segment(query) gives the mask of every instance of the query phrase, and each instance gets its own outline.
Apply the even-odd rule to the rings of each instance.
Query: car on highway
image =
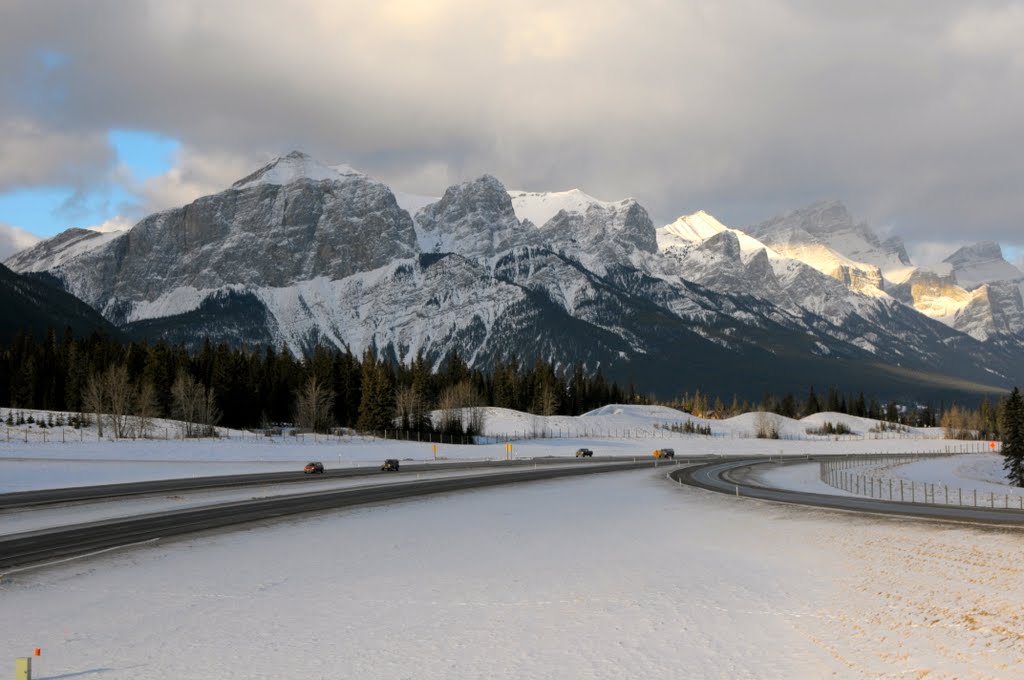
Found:
[[[575,454],[577,458],[582,457],[593,457],[593,451],[588,448],[579,448]]]
[[[382,471],[399,471],[399,459],[386,459],[383,464],[381,468]]]
[[[307,463],[304,467],[304,473],[309,474],[323,474],[325,470],[322,462],[316,461]]]
[[[654,457],[659,458],[674,458],[675,454],[674,449],[670,448],[662,448],[654,451]]]

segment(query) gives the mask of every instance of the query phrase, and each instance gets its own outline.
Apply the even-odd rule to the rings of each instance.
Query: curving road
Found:
[[[350,506],[409,498],[430,494],[454,492],[485,487],[587,474],[611,472],[658,467],[659,461],[644,459],[637,462],[589,462],[573,465],[419,481],[411,481],[307,493],[227,503],[140,516],[80,524],[10,535],[0,538],[0,570],[8,570],[52,560],[84,555],[110,548],[256,521]],[[438,466],[430,465],[427,469],[436,470]]]
[[[1024,512],[1019,510],[916,503],[912,504],[862,497],[821,494],[765,487],[748,482],[750,469],[760,465],[798,464],[846,457],[820,456],[766,463],[763,458],[735,458],[683,468],[669,473],[670,478],[680,483],[716,492],[770,501],[847,511],[946,521],[988,524],[1003,526],[1024,526]]]

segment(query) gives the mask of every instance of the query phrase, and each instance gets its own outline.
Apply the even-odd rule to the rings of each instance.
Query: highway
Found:
[[[198,507],[49,528],[0,537],[0,573],[18,568],[191,533],[300,514],[515,483],[563,478],[577,475],[673,466],[668,475],[673,481],[719,493],[763,500],[845,511],[953,522],[963,522],[1010,527],[1024,526],[1024,512],[1019,510],[902,503],[862,497],[821,494],[765,487],[752,480],[752,471],[759,465],[805,464],[836,457],[825,456],[766,462],[763,458],[706,456],[682,461],[662,461],[645,458],[548,459],[403,465],[400,473],[382,473],[377,466],[332,470],[320,476],[294,472],[192,478],[23,492],[0,495],[0,509],[23,509],[61,503],[76,503],[170,493],[183,493],[272,484],[296,484],[312,478],[368,477],[366,485],[230,502],[221,502]],[[396,480],[411,473],[457,471],[477,468],[502,468],[506,471],[422,480]],[[388,484],[375,483],[370,476],[388,474]]]
[[[627,462],[586,461],[576,465],[565,465],[565,458],[551,461],[562,465],[523,469],[524,463],[520,463],[515,471],[417,481],[381,484],[217,504],[195,508],[65,526],[10,535],[0,538],[0,572],[49,561],[90,554],[102,550],[250,522],[270,520],[296,514],[322,511],[358,505],[412,498],[430,494],[447,493],[500,485],[671,465],[665,462],[644,458],[634,462],[631,457]],[[267,484],[266,475],[246,475],[240,477],[262,477]],[[181,482],[197,482],[201,480],[169,480]],[[437,470],[437,465],[428,465],[426,469]],[[402,470],[415,471],[415,465]]]
[[[178,493],[290,483],[303,483],[313,479],[335,479],[395,473],[382,471],[377,463],[362,466],[332,469],[328,467],[323,474],[304,474],[299,466],[296,471],[197,477],[25,491],[0,494],[0,511],[38,506],[173,493]],[[559,457],[505,460],[402,464],[400,474],[411,472],[434,472],[480,468],[512,468],[548,465],[590,465],[609,462],[636,462],[637,457],[610,457],[572,458]]]
[[[1013,509],[989,508],[898,502],[864,497],[821,494],[765,487],[751,482],[749,472],[757,465],[781,465],[815,462],[836,457],[822,456],[767,462],[762,458],[734,458],[712,462],[706,462],[672,471],[669,476],[674,481],[715,492],[763,500],[853,512],[879,514],[941,521],[1024,527],[1024,512]]]

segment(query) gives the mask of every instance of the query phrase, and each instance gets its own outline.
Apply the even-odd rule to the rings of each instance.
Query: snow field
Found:
[[[967,529],[819,511],[727,497],[667,483],[661,472],[639,471],[470,492],[314,515],[154,544],[0,579],[0,601],[20,619],[0,637],[0,656],[8,659],[39,646],[38,677],[153,678],[496,678],[627,678],[1014,677],[1024,659],[1019,532]]]
[[[484,489],[295,517],[118,550],[85,559],[0,576],[0,608],[18,616],[0,621],[0,664],[42,648],[34,669],[38,678],[354,678],[778,678],[1017,677],[1024,658],[1023,582],[1020,531],[946,525],[787,506],[714,494],[669,483],[660,469]],[[309,459],[342,465],[377,465],[385,457],[432,461],[430,445],[376,440],[234,439],[193,441],[0,442],[0,492],[139,479],[296,469]],[[792,457],[817,453],[861,454],[870,473],[942,484],[1002,486],[999,456],[991,453],[936,458],[897,466],[879,466],[870,453],[936,451],[958,446],[928,432],[901,439],[775,440],[684,435],[647,439],[561,438],[513,442],[515,457],[570,456],[582,445],[601,455],[650,456],[654,447],[673,446],[679,456],[720,453]],[[0,514],[2,533],[269,493],[263,488]],[[820,482],[817,463],[769,467],[762,479],[787,488],[842,493]],[[614,406],[580,417],[638,430],[669,415],[655,407]],[[440,447],[439,458],[503,458],[504,443]],[[533,422],[535,416],[493,413],[495,423]],[[712,427],[747,427],[743,416]],[[784,426],[803,430],[808,423],[791,420]],[[849,421],[855,434],[872,426]]]

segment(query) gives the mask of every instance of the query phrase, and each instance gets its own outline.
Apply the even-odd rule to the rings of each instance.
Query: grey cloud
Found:
[[[0,262],[2,262],[12,255],[35,244],[39,239],[31,234],[15,227],[0,222]]]
[[[1018,200],[1024,165],[1018,150],[1024,146],[1024,67],[1013,37],[1024,32],[1024,4],[917,0],[901,3],[793,0],[602,3],[571,1],[491,4],[450,0],[431,3],[270,3],[254,9],[252,2],[17,3],[0,29],[0,55],[22,73],[0,75],[0,87],[15,93],[16,104],[0,104],[0,117],[27,117],[73,138],[93,138],[111,126],[158,130],[206,153],[253,161],[298,147],[327,162],[346,161],[404,190],[437,195],[449,183],[491,172],[508,186],[542,191],[579,187],[600,198],[636,197],[661,221],[704,208],[732,225],[748,224],[821,197],[840,197],[858,217],[914,240],[959,242],[987,237],[1023,247],[1024,202]],[[32,56],[41,47],[67,53],[68,64],[43,74]],[[62,98],[56,111],[38,91],[44,85]],[[43,84],[24,79],[24,72],[35,72]]]

